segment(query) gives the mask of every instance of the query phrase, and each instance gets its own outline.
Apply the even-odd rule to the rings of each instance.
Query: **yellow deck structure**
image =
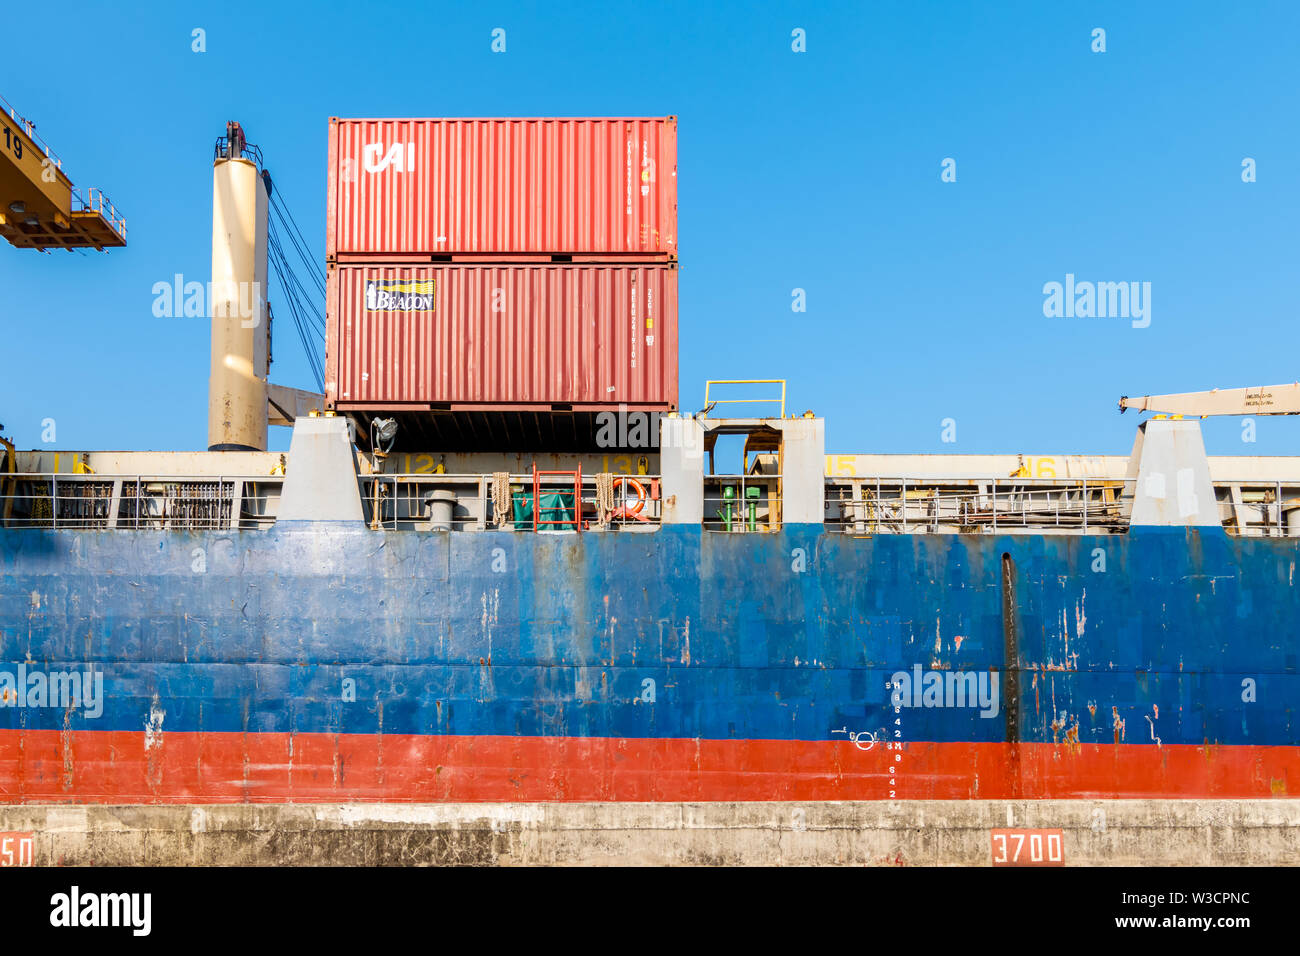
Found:
[[[92,187],[82,196],[64,171],[62,161],[36,136],[32,124],[19,115],[13,107],[0,96],[0,236],[16,247],[41,249],[108,248],[126,246],[126,222],[99,188]]]

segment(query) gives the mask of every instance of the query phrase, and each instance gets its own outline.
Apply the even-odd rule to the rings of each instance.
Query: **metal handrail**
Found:
[[[262,152],[259,147],[245,140],[240,150],[240,158],[253,158],[260,170],[265,168]],[[226,135],[216,138],[214,149],[214,161],[227,158],[229,139]]]
[[[784,418],[785,412],[787,379],[742,379],[740,380],[707,380],[704,408],[709,409],[712,405],[727,404],[761,404],[779,402],[779,411],[778,418]],[[712,386],[719,385],[739,385],[742,384],[779,384],[781,388],[781,395],[779,400],[771,397],[752,399],[718,399],[711,402],[710,393]]]
[[[81,204],[81,211],[91,211],[99,213],[121,237],[125,240],[127,231],[125,219],[116,209],[114,205],[99,187],[89,187],[87,191],[88,199],[84,199],[74,190],[74,195]]]
[[[479,488],[478,494],[457,495],[457,504],[480,504],[480,515],[467,518],[453,518],[452,525],[474,525],[486,531],[493,526],[488,523],[487,512],[491,499],[488,489],[494,473],[450,473],[420,472],[389,474],[366,474],[357,476],[362,484],[363,500],[372,510],[376,504],[372,482],[389,491],[377,501],[384,512],[375,526],[397,531],[399,522],[419,523],[428,519],[414,514],[399,515],[395,507],[389,515],[388,502],[404,501],[409,509],[418,499],[410,495],[399,498],[398,490],[406,486],[455,485],[473,485]],[[647,499],[648,506],[641,513],[645,520],[641,521],[631,518],[611,518],[609,525],[617,527],[631,527],[641,524],[656,526],[662,517],[662,496]],[[533,498],[534,472],[509,473],[509,484],[521,486],[529,499]],[[567,477],[567,487],[573,489],[572,470],[559,476],[543,473],[544,487],[558,488],[564,486]],[[615,473],[614,477],[633,478],[646,484],[663,480],[659,474],[620,475]],[[596,475],[584,473],[582,477],[582,493],[594,493]],[[512,517],[503,522],[517,532]],[[537,524],[531,520],[529,530],[536,530]],[[591,503],[591,497],[583,497],[582,501]],[[580,504],[575,503],[575,511],[580,510]]]
[[[1120,488],[1127,482],[1082,478],[1036,478],[1024,477],[936,480],[920,482],[915,479],[878,477],[850,479],[828,477],[825,481],[827,507],[836,506],[851,512],[829,522],[831,527],[860,529],[869,525],[873,528],[897,526],[906,534],[910,526],[918,531],[935,530],[942,524],[965,526],[987,525],[991,530],[1051,526],[1072,526],[1077,519],[1083,532],[1088,532],[1090,516],[1097,517],[1104,528],[1123,518],[1121,501],[1091,501],[1089,491]],[[987,489],[981,488],[941,491],[942,487],[968,483],[986,485]],[[855,485],[861,489],[862,497],[833,497],[832,491],[852,491]],[[910,504],[922,505],[930,514],[908,517]],[[1062,508],[1062,496],[1077,491],[1079,500]],[[1002,501],[1012,504],[1010,508],[999,508]]]
[[[1128,478],[1007,476],[1003,477],[981,476],[972,477],[928,475],[924,477],[895,475],[840,476],[823,476],[827,485],[849,486],[854,483],[871,483],[882,486],[906,483],[915,488],[923,486],[932,487],[983,484],[995,484],[999,486],[1036,484],[1049,487],[1058,486],[1076,486],[1086,482],[1095,487],[1132,483],[1135,479]]]
[[[196,527],[224,530],[231,521],[237,529],[242,515],[235,512],[246,498],[236,498],[236,488],[265,483],[283,485],[284,475],[177,475],[34,472],[0,473],[0,501],[31,502],[35,512],[39,502],[49,509],[49,513],[0,519],[0,527],[15,529],[31,527],[119,530],[137,530],[178,520],[175,514],[148,515],[144,503],[163,499],[174,502],[206,502],[229,508],[229,515],[202,518]],[[147,494],[143,489],[152,484],[188,486],[216,485],[217,495],[209,497]],[[103,513],[60,516],[61,505],[72,503]],[[87,486],[98,488],[99,494],[79,497],[67,490]],[[23,482],[48,485],[48,495],[43,488],[23,493],[16,487]],[[271,516],[253,515],[259,525],[275,520]],[[122,506],[132,503],[130,513]]]
[[[1086,533],[1091,523],[1112,529],[1123,525],[1125,519],[1123,499],[1131,498],[1135,479],[1124,477],[961,477],[928,474],[924,477],[825,476],[826,509],[841,508],[844,514],[828,519],[828,527],[860,531],[867,525],[935,530],[941,525],[987,525],[992,530],[1016,528],[1078,527]],[[1285,514],[1289,502],[1300,504],[1300,480],[1249,478],[1212,480],[1216,503],[1227,530],[1234,534],[1288,537],[1296,536],[1286,526]],[[1115,500],[1093,500],[1092,492],[1102,489],[1122,490]],[[973,512],[964,508],[971,501],[978,503],[989,498],[989,508]],[[919,519],[915,512],[918,504],[930,512]],[[1076,494],[1077,500],[1068,501],[1064,496]],[[863,497],[852,495],[856,487]]]
[[[34,132],[34,124],[19,114],[16,109],[0,94],[0,104],[13,121],[21,126],[25,135],[35,143],[43,152],[46,157],[52,160],[57,168],[62,170],[62,160],[41,137]]]
[[[0,482],[16,479],[36,480],[56,478],[73,482],[138,481],[147,483],[170,482],[215,482],[219,480],[228,480],[284,482],[284,474],[272,474],[256,475],[232,473],[224,473],[220,475],[155,473],[50,472],[0,472]]]

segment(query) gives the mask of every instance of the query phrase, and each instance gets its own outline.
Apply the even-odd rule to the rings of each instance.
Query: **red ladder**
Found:
[[[542,477],[570,477],[574,483],[574,514],[572,522],[579,533],[582,529],[582,473],[581,464],[575,471],[559,470],[538,470],[534,462],[533,469],[533,505],[534,531],[540,530],[542,525],[565,525],[571,523],[564,518],[543,520],[540,502],[541,481]]]

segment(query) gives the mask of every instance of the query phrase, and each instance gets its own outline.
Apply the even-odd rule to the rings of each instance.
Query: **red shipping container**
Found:
[[[329,406],[345,411],[390,410],[595,411],[607,409],[676,410],[678,397],[677,272],[675,264],[613,265],[439,265],[408,267],[338,264],[329,271],[326,396]]]
[[[330,119],[327,230],[327,257],[341,261],[369,258],[393,263],[403,256],[457,256],[574,255],[588,258],[642,256],[664,261],[677,255],[676,117],[657,118]]]

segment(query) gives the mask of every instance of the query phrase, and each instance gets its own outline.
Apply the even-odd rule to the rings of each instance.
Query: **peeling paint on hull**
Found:
[[[1017,762],[1009,759],[1009,745],[993,743],[912,743],[897,751],[860,752],[850,744],[836,742],[386,735],[180,733],[169,735],[163,755],[152,763],[137,733],[80,732],[67,744],[52,731],[4,731],[0,733],[0,776],[7,782],[0,802],[33,804],[66,802],[124,804],[520,802],[844,801],[899,800],[1201,798],[1237,799],[1287,796],[1286,783],[1300,780],[1300,750],[1293,747],[1224,746],[1208,756],[1201,747],[1178,746],[1159,752],[1141,745],[1089,745],[1071,754],[1050,744],[1020,744]],[[63,772],[66,745],[77,768],[70,781]]]
[[[274,530],[233,534],[17,531],[0,532],[0,668],[97,669],[104,674],[104,712],[0,706],[0,802],[641,801],[1287,797],[1300,790],[1297,660],[1300,601],[1287,582],[1296,543],[1179,530],[1104,537],[841,536],[797,525],[775,535],[713,535],[669,526],[652,535],[555,536]],[[895,714],[887,689],[892,674],[919,666],[929,671],[997,672],[1012,695],[989,720],[973,707],[908,707]],[[1106,572],[1092,572],[1095,548],[1107,551]],[[794,571],[794,548],[808,553],[807,571]]]

